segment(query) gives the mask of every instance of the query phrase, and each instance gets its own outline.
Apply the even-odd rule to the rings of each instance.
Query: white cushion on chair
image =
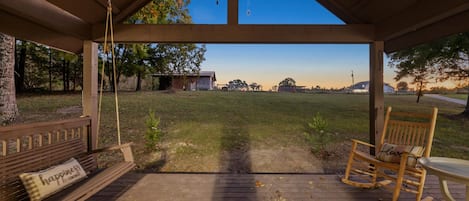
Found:
[[[82,179],[86,178],[86,173],[76,159],[73,158],[59,165],[55,166],[49,168],[38,172],[24,173],[20,174],[19,178],[20,177],[32,201],[41,200],[61,190]]]
[[[410,167],[415,167],[417,163],[417,159],[416,156],[420,156],[423,154],[424,148],[425,147],[420,146],[402,145],[398,145],[394,144],[384,143],[379,151],[376,156],[377,159],[383,161],[383,162],[400,163],[401,155],[405,152],[409,153],[409,156],[407,162],[407,166]]]

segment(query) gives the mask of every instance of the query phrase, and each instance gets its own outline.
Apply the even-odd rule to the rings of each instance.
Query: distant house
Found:
[[[177,89],[187,90],[191,91],[198,90],[213,90],[216,85],[216,77],[214,71],[200,71],[199,74],[195,73],[182,74],[178,73],[172,74],[155,74],[151,75],[155,78],[158,78],[159,83],[158,90]]]
[[[305,86],[279,86],[278,88],[278,92],[290,92],[294,93],[296,92],[301,93],[305,93],[306,89],[305,90]]]
[[[369,91],[369,81],[365,81],[357,83],[351,87],[352,92],[355,93],[368,93]],[[395,93],[395,88],[386,83],[385,82],[383,87],[384,93]]]

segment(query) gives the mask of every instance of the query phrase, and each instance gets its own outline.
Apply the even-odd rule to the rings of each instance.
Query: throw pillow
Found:
[[[78,162],[78,161],[73,158],[59,165],[51,167],[47,169],[36,172],[27,173],[23,173],[19,175],[30,197],[31,201],[41,200],[61,190],[82,179],[86,178],[86,174],[84,170]]]
[[[379,151],[376,156],[377,159],[386,162],[396,163],[400,163],[402,153],[406,152],[410,154],[409,155],[407,162],[407,166],[410,167],[415,167],[417,163],[417,158],[414,156],[420,156],[422,155],[424,151],[424,147],[420,146],[402,145],[398,145],[394,144],[384,143]]]

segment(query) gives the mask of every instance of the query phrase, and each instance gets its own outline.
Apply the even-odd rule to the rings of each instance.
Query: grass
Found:
[[[466,94],[440,94],[447,97],[454,98],[462,100],[467,100],[468,95]]]
[[[179,92],[175,93],[153,92],[125,92],[119,94],[120,102],[121,127],[124,142],[132,141],[136,143],[136,153],[141,167],[145,167],[152,159],[144,150],[145,119],[151,109],[161,120],[161,127],[164,134],[163,141],[169,153],[173,155],[173,164],[166,169],[173,170],[181,166],[191,169],[205,170],[204,164],[217,164],[223,152],[265,147],[270,148],[294,146],[307,147],[303,134],[307,122],[318,112],[327,120],[329,130],[335,134],[337,142],[353,138],[368,139],[368,127],[369,123],[368,104],[369,97],[365,95],[335,94],[312,94],[229,92]],[[424,97],[419,104],[415,103],[416,96],[385,96],[385,105],[391,105],[397,111],[429,111],[432,106],[440,107],[435,140],[432,155],[453,157],[469,159],[469,121],[452,117],[464,110],[462,106]],[[52,120],[80,116],[81,109],[76,110],[81,103],[80,93],[70,95],[24,96],[17,99],[22,121],[27,122]],[[112,94],[105,94],[104,101],[100,141],[101,145],[116,145],[114,107]]]

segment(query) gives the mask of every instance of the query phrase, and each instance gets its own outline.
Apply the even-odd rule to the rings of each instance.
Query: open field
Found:
[[[462,100],[467,100],[468,95],[466,94],[440,94],[447,97],[454,98]]]
[[[179,92],[175,93],[157,92],[120,92],[121,125],[124,142],[132,141],[136,143],[135,154],[141,171],[181,171],[214,172],[320,172],[344,168],[345,159],[350,146],[347,139],[353,138],[368,139],[368,95],[332,94],[306,94],[235,92]],[[463,110],[463,106],[423,97],[419,104],[415,103],[415,96],[393,96],[385,96],[385,103],[400,111],[430,111],[431,107],[438,106],[440,110],[432,156],[448,156],[469,159],[469,120],[454,117]],[[19,122],[33,122],[67,118],[79,116],[81,111],[81,94],[66,95],[20,96],[17,101],[21,116]],[[338,153],[329,160],[321,160],[311,153],[303,135],[307,123],[318,111],[328,122],[328,131],[334,135],[335,142],[328,146],[329,150]],[[161,118],[161,127],[165,136],[160,144],[160,151],[152,152],[144,151],[145,120],[151,109]],[[100,141],[100,146],[116,144],[114,107],[112,94],[105,94],[104,101]]]

